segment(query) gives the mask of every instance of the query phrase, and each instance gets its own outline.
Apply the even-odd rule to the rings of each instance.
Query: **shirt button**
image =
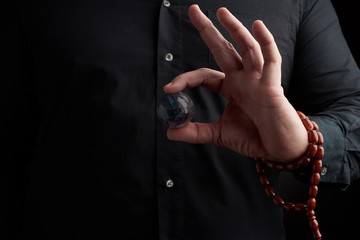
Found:
[[[166,187],[171,188],[175,185],[174,184],[173,180],[169,179],[166,181]]]
[[[163,3],[164,6],[166,7],[170,7],[171,3],[170,5],[170,1],[166,0],[164,0]]]
[[[169,62],[173,61],[173,55],[171,53],[167,53],[165,56],[165,60]]]
[[[321,170],[320,175],[323,176],[327,173],[328,170],[327,167],[323,167]]]

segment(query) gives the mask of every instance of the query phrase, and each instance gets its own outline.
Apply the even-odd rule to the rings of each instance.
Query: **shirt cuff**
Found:
[[[345,137],[340,125],[330,118],[327,118],[315,116],[311,116],[310,119],[316,122],[319,126],[319,131],[323,134],[324,140],[323,146],[325,151],[322,167],[320,180],[323,183],[334,183],[339,184],[342,189],[346,188],[350,185],[351,181],[351,169],[350,164],[346,157],[346,150]]]

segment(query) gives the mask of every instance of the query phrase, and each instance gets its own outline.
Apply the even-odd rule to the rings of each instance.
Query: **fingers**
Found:
[[[218,139],[219,133],[216,123],[194,123],[190,122],[189,124],[184,127],[180,128],[169,128],[167,132],[167,135],[168,139],[175,141],[180,141],[197,144],[212,143],[216,143],[216,139]]]
[[[241,54],[243,61],[244,70],[262,72],[262,79],[263,83],[274,83],[275,80],[277,84],[281,84],[281,56],[276,45],[274,38],[268,29],[267,29],[262,21],[255,21],[253,25],[253,31],[255,39],[241,22],[237,19],[225,8],[220,8],[217,13],[220,22],[225,27],[241,50]]]
[[[261,48],[262,53],[264,61],[264,65],[262,75],[262,82],[265,84],[270,84],[272,83],[281,84],[281,65],[282,59],[276,44],[274,38],[270,32],[266,27],[263,22],[258,20],[254,22],[253,27],[253,33]]]
[[[191,88],[199,86],[203,86],[209,90],[216,92],[220,92],[222,87],[223,79],[225,78],[225,74],[221,72],[214,70],[205,68],[201,68],[196,70],[182,74],[173,79],[172,82],[163,87],[166,93],[172,93],[181,91],[186,88]]]
[[[244,70],[261,72],[263,64],[263,57],[261,53],[260,46],[245,26],[225,8],[221,8],[217,11],[217,15],[220,22],[230,34],[232,38],[241,49],[241,55],[243,62]]]
[[[213,54],[219,66],[226,74],[235,71],[241,70],[258,73],[264,83],[268,84],[274,83],[281,84],[281,57],[273,37],[269,31],[261,21],[255,21],[253,25],[253,31],[255,39],[242,23],[225,8],[220,8],[217,13],[220,23],[224,26],[241,50],[241,58],[235,49],[221,34],[214,26],[210,20],[203,14],[197,5],[192,5],[189,9],[189,16],[194,25],[199,31],[201,36]]]
[[[198,5],[192,5],[189,9],[188,13],[191,20],[193,24],[197,29],[199,31],[200,35],[209,48],[213,55],[217,63],[223,72],[228,73],[241,69],[242,69],[242,62],[240,56],[235,49],[221,34],[207,17],[203,14]]]

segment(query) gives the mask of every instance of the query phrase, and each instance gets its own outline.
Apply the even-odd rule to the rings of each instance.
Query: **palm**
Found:
[[[294,109],[284,96],[281,85],[281,58],[273,38],[261,21],[254,22],[253,29],[256,41],[244,26],[225,9],[220,9],[218,13],[220,21],[229,32],[242,51],[241,58],[232,46],[228,43],[211,23],[195,5],[189,8],[189,15],[194,25],[199,31],[201,36],[212,52],[218,64],[223,72],[207,69],[200,69],[180,75],[163,89],[168,92],[180,91],[186,87],[195,87],[201,85],[213,91],[219,92],[227,98],[229,102],[221,118],[218,122],[210,124],[198,123],[191,123],[182,129],[169,129],[168,134],[169,139],[194,143],[203,143],[210,142],[227,147],[246,156],[255,157],[263,157],[278,160],[282,160],[294,158],[302,154],[306,147],[306,133]]]
[[[264,152],[264,150],[258,130],[256,126],[252,120],[240,107],[233,103],[229,103],[226,108],[221,118],[218,123],[219,127],[219,132],[221,132],[217,140],[216,144],[221,146],[225,146],[235,151],[243,154],[247,156],[257,156],[258,153]]]
[[[262,79],[252,79],[254,76],[243,74],[241,71],[236,74],[232,74],[229,78],[225,77],[220,92],[228,99],[229,103],[226,107],[220,120],[215,124],[219,133],[216,144],[230,148],[235,151],[251,157],[261,157],[272,158],[271,152],[281,152],[281,149],[274,148],[279,144],[274,144],[275,139],[268,140],[270,131],[274,127],[273,120],[269,117],[265,118],[261,116],[276,116],[275,113],[282,114],[282,112],[292,111],[291,106],[283,95],[281,87],[271,86],[259,86],[256,82]],[[250,80],[253,84],[247,84]],[[237,80],[228,79],[233,77]],[[237,87],[234,85],[241,85],[241,87]],[[270,127],[271,129],[266,129]]]

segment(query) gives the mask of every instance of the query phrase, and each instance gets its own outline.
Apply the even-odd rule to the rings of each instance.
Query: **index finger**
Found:
[[[168,93],[172,93],[181,91],[185,88],[191,88],[196,87],[200,85],[212,91],[216,92],[220,92],[222,87],[223,80],[225,77],[224,73],[214,70],[206,68],[202,68],[193,71],[184,73],[178,76],[165,86],[164,87],[164,91]]]
[[[200,35],[214,56],[217,63],[223,72],[227,73],[241,69],[243,67],[241,58],[231,43],[227,41],[209,19],[203,14],[198,5],[194,4],[189,8],[188,12],[190,19],[197,30],[199,31]]]

